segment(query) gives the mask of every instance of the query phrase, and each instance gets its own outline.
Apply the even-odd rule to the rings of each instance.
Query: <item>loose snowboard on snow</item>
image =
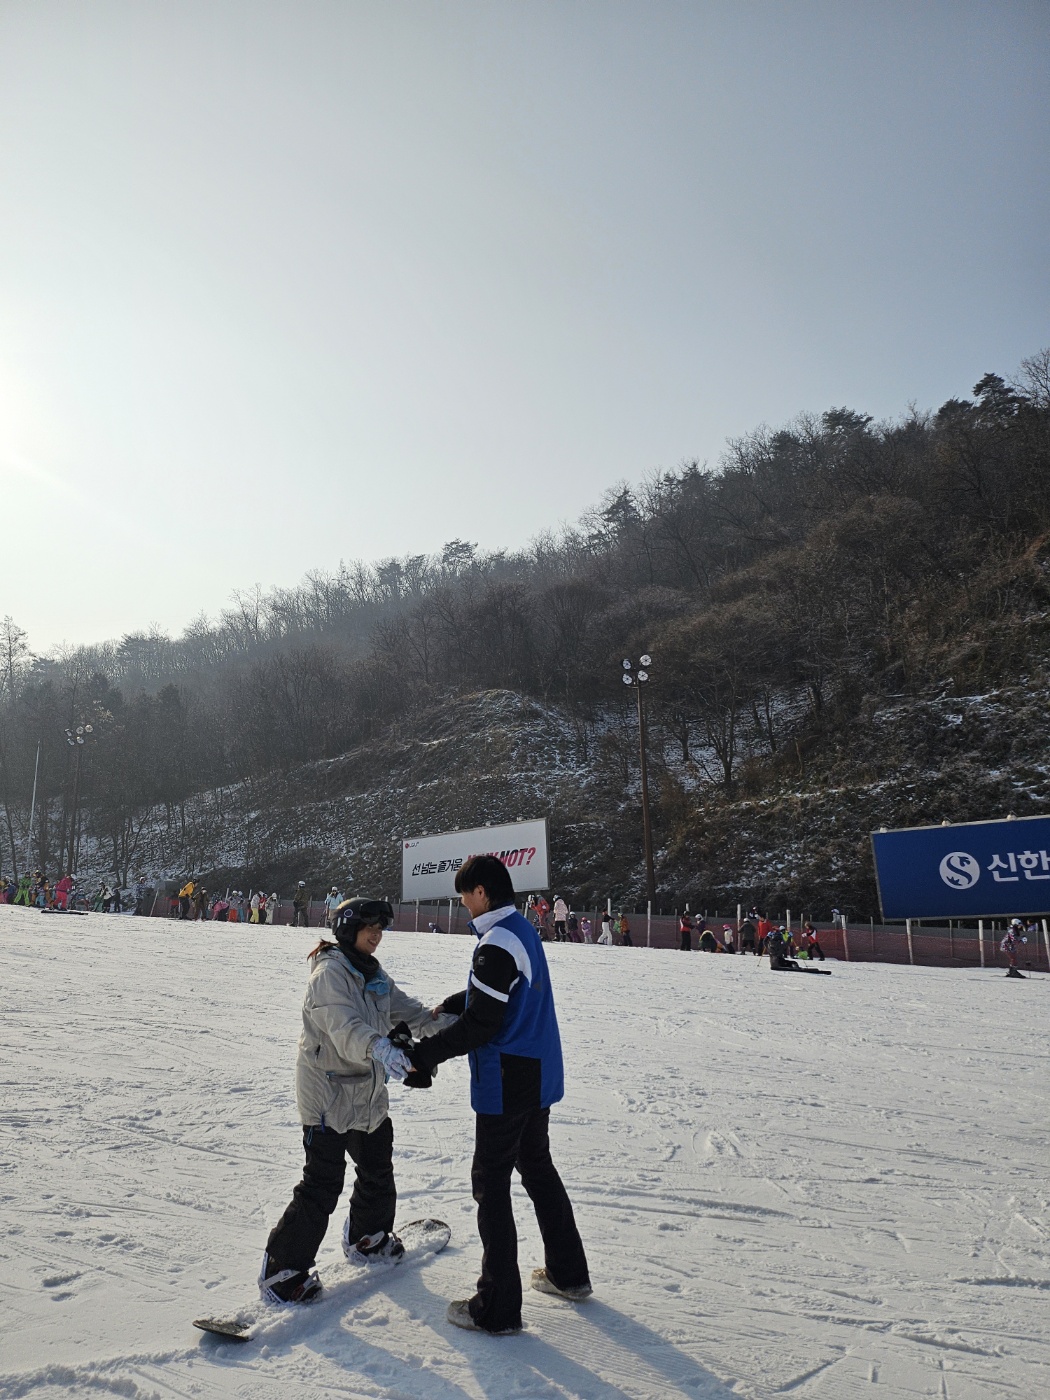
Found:
[[[429,1218],[411,1222],[400,1229],[399,1234],[404,1246],[404,1254],[397,1259],[378,1259],[362,1264],[350,1263],[338,1268],[334,1284],[309,1303],[280,1306],[258,1301],[234,1314],[194,1319],[193,1325],[202,1331],[234,1341],[247,1342],[253,1339],[260,1324],[271,1318],[291,1315],[298,1311],[313,1313],[324,1308],[326,1299],[351,1284],[355,1296],[362,1291],[386,1284],[394,1273],[421,1262],[444,1249],[451,1236],[450,1227],[444,1222]]]

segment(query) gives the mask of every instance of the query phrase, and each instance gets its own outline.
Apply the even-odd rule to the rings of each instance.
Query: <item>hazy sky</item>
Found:
[[[104,639],[157,623],[177,633],[200,609],[216,615],[234,587],[295,583],[307,569],[351,558],[437,550],[454,536],[507,547],[575,517],[610,484],[695,457],[716,463],[727,437],[837,404],[885,417],[966,392],[987,369],[1006,373],[1050,339],[1050,5],[1044,0],[841,0],[837,3],[669,0],[287,0],[0,0],[0,608],[29,630],[33,646]]]

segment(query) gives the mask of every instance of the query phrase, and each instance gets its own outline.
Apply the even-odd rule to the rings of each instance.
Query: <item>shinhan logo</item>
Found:
[[[981,869],[976,858],[966,852],[956,851],[946,855],[940,862],[939,871],[942,881],[951,888],[958,891],[964,891],[973,887],[980,879]]]

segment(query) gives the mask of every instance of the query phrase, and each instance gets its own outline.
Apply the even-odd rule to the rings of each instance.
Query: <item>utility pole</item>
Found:
[[[647,763],[647,737],[643,691],[649,680],[650,655],[646,653],[639,658],[640,669],[635,671],[632,661],[626,657],[622,663],[623,672],[622,679],[624,684],[635,688],[638,714],[640,766],[644,850],[646,870],[647,893],[651,908],[656,896],[648,786]]]

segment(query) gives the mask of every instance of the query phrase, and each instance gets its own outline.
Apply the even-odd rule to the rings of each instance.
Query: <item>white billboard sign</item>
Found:
[[[546,818],[407,839],[402,841],[402,902],[456,897],[454,887],[456,872],[471,855],[496,854],[507,866],[517,893],[549,889],[548,831]]]

